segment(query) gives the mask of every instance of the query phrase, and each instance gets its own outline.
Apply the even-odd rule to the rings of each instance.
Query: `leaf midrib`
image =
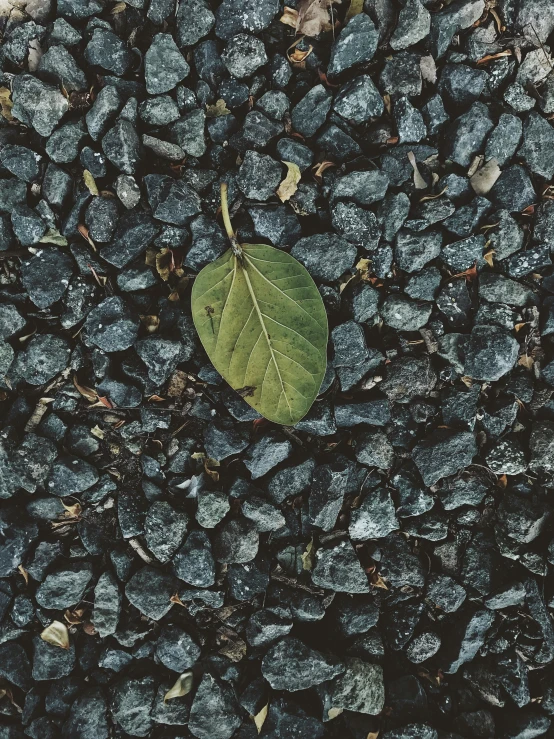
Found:
[[[263,319],[263,315],[260,309],[247,271],[242,264],[238,264],[238,259],[234,255],[235,263],[235,269],[239,266],[243,273],[252,301],[260,322],[267,343],[271,358],[274,364],[281,387],[281,392],[285,397],[289,411],[289,415],[292,421],[293,415],[289,400],[286,392],[280,370],[276,360],[273,348]],[[260,391],[260,400],[263,392],[263,385],[269,364],[269,362],[264,374]],[[247,262],[249,260],[243,252],[243,257]],[[251,266],[255,268],[252,264]]]

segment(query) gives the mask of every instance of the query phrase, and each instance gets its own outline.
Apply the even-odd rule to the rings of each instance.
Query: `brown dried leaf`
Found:
[[[503,474],[498,477],[497,483],[500,488],[506,488],[507,486],[508,481],[507,476],[506,474]]]
[[[41,639],[50,644],[59,647],[63,649],[68,650],[70,646],[68,630],[66,625],[58,621],[53,621],[50,625],[43,630],[40,635]]]
[[[322,174],[331,167],[335,167],[338,165],[331,161],[326,160],[322,162],[312,166],[313,175],[316,180],[321,181]]]
[[[167,396],[170,398],[177,398],[181,396],[184,392],[187,386],[187,377],[186,373],[181,370],[176,370],[169,380],[167,391]]]
[[[219,482],[219,472],[215,468],[220,467],[220,462],[212,458],[208,457],[204,459],[204,468],[207,475],[215,482]]]
[[[75,387],[78,391],[84,398],[90,402],[95,402],[98,400],[98,396],[97,392],[93,389],[86,386],[80,384],[77,379],[77,375],[73,375],[73,383]]]
[[[85,612],[86,608],[77,608],[73,610],[67,609],[64,613],[64,617],[67,622],[71,625],[80,625],[83,621],[83,616]]]
[[[296,49],[291,53],[287,53],[288,60],[295,65],[304,67],[303,63],[306,59],[313,51],[313,47],[311,44],[307,50]]]
[[[174,263],[173,253],[171,249],[167,248],[163,248],[160,252],[157,253],[155,259],[156,269],[162,280],[167,281],[171,272],[173,271],[175,266]]]
[[[10,122],[16,122],[12,114],[13,102],[11,98],[11,92],[8,88],[4,87],[0,87],[0,113],[4,119]]]
[[[277,195],[282,202],[286,202],[294,195],[298,188],[298,184],[301,178],[301,172],[297,164],[293,163],[294,162],[283,161],[287,168],[287,174],[285,178],[279,186],[276,192]]]
[[[298,22],[298,11],[285,5],[283,14],[279,20],[282,23],[296,29]]]
[[[193,682],[193,674],[190,670],[178,676],[177,680],[170,690],[164,695],[164,702],[180,697],[186,696],[192,690]]]
[[[72,505],[68,505],[61,501],[64,508],[66,512],[66,518],[78,518],[82,512],[82,508],[79,502]]]
[[[234,630],[222,625],[217,632],[217,640],[220,647],[217,652],[234,662],[239,662],[245,657],[247,650],[247,646],[245,642]]]
[[[445,187],[439,193],[435,195],[430,195],[424,196],[420,199],[419,203],[440,198],[447,190],[449,188]]]
[[[311,37],[317,36],[321,33],[332,29],[329,11],[333,3],[333,0],[300,0],[297,7],[298,13],[298,19],[296,28],[297,32]]]
[[[468,376],[463,376],[462,375],[461,380],[468,388],[472,387],[473,383],[473,378],[472,378]]]
[[[214,118],[224,116],[230,114],[231,112],[227,107],[225,101],[222,99],[218,99],[215,104],[206,106],[206,118]]]
[[[155,333],[158,329],[160,322],[159,317],[155,315],[140,315],[140,320],[145,329],[147,333]]]
[[[269,708],[269,704],[267,704],[255,715],[251,715],[252,720],[253,720],[257,730],[258,734],[260,734],[264,723],[267,717]]]

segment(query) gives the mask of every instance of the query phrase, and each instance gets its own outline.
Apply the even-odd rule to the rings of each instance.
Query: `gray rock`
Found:
[[[489,114],[487,106],[480,102],[475,102],[469,111],[455,120],[448,130],[445,139],[445,156],[464,167],[469,167],[474,156],[481,151],[488,135],[494,126]]]
[[[292,256],[302,263],[316,281],[329,282],[336,280],[354,265],[357,253],[356,247],[335,234],[328,233],[304,237],[298,241],[291,251]]]
[[[318,549],[315,566],[312,572],[312,582],[317,586],[338,592],[357,593],[364,593],[369,592],[370,588],[365,572],[350,542],[343,541],[331,547]]]
[[[257,69],[267,63],[268,60],[263,42],[258,38],[243,33],[235,36],[229,41],[225,50],[222,55],[222,60],[230,74],[236,78],[240,79],[251,76]]]
[[[103,28],[95,28],[91,38],[85,50],[85,57],[89,64],[99,67],[106,71],[118,76],[124,75],[131,67],[135,58],[130,49],[117,35],[110,30]]]
[[[31,667],[25,651],[23,647],[13,641],[8,641],[0,645],[0,675],[9,682],[24,690],[29,690],[31,682]]]
[[[480,18],[483,13],[485,8],[485,4],[484,0],[455,0],[446,8],[432,16],[431,31],[431,41],[434,55],[441,58],[446,52],[451,42],[454,35],[471,26]]]
[[[153,725],[151,711],[155,695],[155,678],[150,676],[139,678],[130,678],[126,677],[116,682],[112,689],[111,710],[114,721],[122,730],[134,737],[145,737],[149,735]]]
[[[16,307],[7,303],[5,304],[0,304],[0,339],[4,339],[9,338],[20,332],[24,327],[26,323],[25,319],[21,316]]]
[[[107,132],[114,117],[119,111],[123,105],[123,100],[119,92],[115,86],[111,85],[105,85],[99,92],[91,108],[86,114],[85,119],[90,136],[94,141],[98,141]]]
[[[106,571],[99,578],[94,591],[94,606],[92,622],[100,637],[104,638],[115,633],[119,622],[122,600],[116,578],[111,572]]]
[[[223,524],[216,534],[214,542],[214,556],[216,561],[228,564],[250,562],[255,558],[258,551],[259,541],[259,536],[256,527],[253,522],[245,518],[235,518],[230,520]]]
[[[38,635],[33,638],[33,667],[32,674],[33,680],[38,682],[56,680],[66,677],[71,673],[75,665],[75,647],[74,643],[70,641],[70,645],[68,649],[61,649],[58,647],[50,644],[42,639]]]
[[[87,80],[85,75],[79,67],[72,56],[63,45],[54,45],[47,50],[40,59],[37,72],[39,76],[47,82],[57,85],[63,85],[67,92],[81,91],[87,88]]]
[[[201,652],[200,648],[192,638],[186,631],[175,625],[167,625],[163,627],[157,640],[155,652],[157,658],[165,667],[176,672],[181,673],[190,668],[195,664],[199,657]]]
[[[144,70],[147,93],[156,95],[167,92],[175,88],[189,74],[190,68],[174,41],[172,35],[165,33],[160,33],[155,35],[144,59]],[[179,6],[188,5],[186,1]]]
[[[367,63],[373,58],[378,45],[378,33],[370,17],[363,12],[350,19],[333,44],[327,71],[329,77],[338,76],[348,69]]]
[[[494,615],[488,610],[472,607],[467,608],[450,626],[448,641],[444,642],[440,654],[445,673],[454,675],[462,665],[472,660],[485,641],[486,633],[493,623]]]
[[[262,661],[262,674],[274,690],[284,690],[293,692],[306,689],[330,680],[344,672],[345,668],[335,659],[329,658],[320,652],[308,647],[298,639],[290,637],[286,637],[268,651]]]
[[[170,599],[176,589],[174,577],[151,566],[145,566],[134,574],[125,587],[125,593],[130,603],[146,616],[151,619],[157,621],[167,614],[173,605]]]
[[[139,322],[121,298],[117,296],[107,298],[88,314],[85,324],[85,328],[89,341],[94,345],[106,352],[122,351],[132,346],[138,335]]]
[[[554,175],[554,127],[538,113],[532,111],[528,115],[523,127],[523,143],[518,151],[518,155],[532,172],[546,179],[551,179]]]
[[[331,202],[342,200],[351,200],[361,206],[368,206],[383,199],[386,193],[389,183],[388,177],[382,172],[378,170],[373,170],[364,172],[355,171],[337,178],[335,183],[331,192]]]
[[[82,598],[92,577],[91,567],[82,563],[77,568],[61,570],[47,575],[45,579],[39,586],[36,593],[36,601],[42,608],[62,610],[75,606]]]
[[[554,424],[550,421],[534,422],[530,440],[530,449],[532,453],[530,464],[530,468],[534,470],[543,470],[551,473],[554,469]]]
[[[12,115],[16,118],[32,128],[41,136],[49,136],[70,107],[68,101],[58,88],[43,83],[31,75],[23,74],[14,76],[12,97],[13,101]]]
[[[195,45],[201,39],[208,35],[215,23],[215,17],[205,0],[183,0],[178,7],[175,21],[176,27],[176,38],[178,46],[181,48]]]
[[[109,739],[109,730],[107,714],[107,703],[101,690],[97,687],[89,687],[75,699],[71,705],[67,718],[63,726],[62,733],[63,739]]]
[[[390,42],[391,48],[397,51],[402,49],[406,49],[424,39],[429,33],[431,25],[431,16],[427,9],[421,4],[420,0],[409,0],[400,11],[396,28],[391,38]]]
[[[20,179],[26,182],[30,182],[38,178],[40,170],[39,165],[42,157],[32,150],[22,146],[6,144],[0,152],[0,161],[5,168]]]
[[[306,137],[311,137],[322,127],[325,122],[333,101],[332,93],[322,85],[317,85],[310,89],[308,93],[301,99],[293,109],[291,117],[294,130]]]
[[[403,296],[398,295],[389,295],[383,303],[380,309],[380,313],[383,320],[387,325],[398,330],[405,331],[415,331],[424,326],[429,319],[432,311],[432,303],[417,302]]]
[[[395,248],[395,261],[399,268],[409,273],[416,272],[420,270],[429,262],[437,257],[440,253],[443,241],[442,233],[435,231],[426,231],[420,234],[412,232],[406,229],[402,229],[397,233]]]
[[[485,150],[485,156],[487,160],[495,158],[501,168],[508,163],[515,153],[521,140],[523,128],[521,119],[514,115],[507,113],[503,113],[500,117],[497,125],[491,133],[488,138]]]
[[[357,437],[355,441],[355,451],[356,459],[362,464],[369,466],[375,466],[381,469],[388,469],[392,466],[395,457],[393,448],[384,432],[380,431],[367,431],[363,430]]]
[[[406,96],[401,96],[394,102],[394,115],[398,133],[399,139],[401,143],[417,143],[427,136],[427,129],[421,113],[414,107]]]
[[[43,385],[68,367],[71,350],[69,344],[65,338],[48,334],[42,334],[32,337],[20,359],[20,369],[23,379],[31,385]]]
[[[426,485],[430,486],[435,484],[439,479],[449,476],[470,465],[477,452],[477,448],[474,436],[471,432],[458,432],[442,429],[437,429],[428,437],[413,448],[412,457]]]
[[[140,142],[135,127],[130,121],[123,119],[119,119],[113,127],[104,136],[102,140],[102,149],[108,160],[118,169],[126,175],[134,175],[140,156]]]
[[[331,213],[333,228],[345,238],[359,247],[363,247],[370,252],[379,244],[380,233],[375,214],[371,211],[363,209],[353,203],[345,202],[338,202],[331,208]]]
[[[344,673],[319,689],[322,700],[324,710],[340,709],[368,715],[378,715],[383,708],[385,700],[385,691],[382,667],[361,660],[357,658],[353,658],[346,661],[346,669]]]
[[[292,451],[292,444],[285,438],[273,433],[264,436],[258,441],[250,446],[246,454],[245,465],[250,472],[253,480],[263,476],[281,462],[288,458]]]
[[[38,250],[36,254],[30,260],[22,262],[21,269],[21,279],[26,290],[33,303],[39,308],[47,308],[61,298],[66,291],[73,273],[73,261],[65,252],[48,244],[46,248]]]
[[[237,183],[240,189],[247,198],[255,200],[260,200],[264,201],[270,199],[274,194],[282,178],[282,168],[281,164],[275,161],[272,157],[251,150],[246,152],[243,162],[240,167],[237,179]]]
[[[467,375],[477,380],[496,381],[509,372],[514,366],[517,359],[519,346],[517,340],[504,330],[495,326],[478,325],[473,328],[470,336],[470,340],[465,352],[465,361],[464,370]]]
[[[32,246],[38,243],[47,230],[47,226],[35,210],[25,205],[16,205],[12,211],[11,216],[11,223],[15,236],[22,246]]]
[[[205,528],[215,528],[223,519],[230,510],[230,504],[227,494],[221,491],[215,491],[206,490],[198,492],[198,505],[195,517],[199,524]]]
[[[220,38],[226,40],[239,33],[244,32],[256,33],[267,28],[274,17],[279,11],[279,3],[275,0],[223,0],[216,12],[216,35]]]
[[[537,197],[532,182],[526,169],[520,165],[514,165],[507,168],[503,171],[490,192],[489,197],[497,206],[510,212],[519,212],[536,202]]]
[[[368,493],[358,508],[352,511],[349,532],[351,539],[364,541],[368,539],[383,538],[400,527],[395,514],[395,508],[388,489],[378,488]]]
[[[386,375],[381,387],[391,402],[408,403],[415,397],[419,396],[426,397],[435,386],[437,378],[428,357],[415,357],[405,356],[393,360],[386,368]]]
[[[380,94],[369,75],[360,75],[341,87],[333,102],[333,110],[347,120],[359,124],[363,123],[382,114],[384,108],[384,104]]]
[[[182,545],[187,530],[188,518],[184,512],[176,509],[166,501],[155,501],[149,509],[145,521],[145,542],[158,561],[164,563],[168,562]]]
[[[185,543],[173,558],[173,569],[177,577],[190,585],[200,588],[210,587],[215,581],[215,565],[211,550],[210,540],[204,531],[192,531],[188,536]]]
[[[229,684],[221,682],[208,673],[204,673],[192,704],[188,726],[192,734],[199,739],[230,739],[242,722],[233,689]]]

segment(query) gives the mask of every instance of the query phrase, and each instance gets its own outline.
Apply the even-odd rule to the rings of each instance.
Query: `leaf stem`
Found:
[[[235,256],[240,257],[242,256],[242,250],[235,234],[230,218],[228,206],[228,183],[222,182],[220,186],[221,206],[223,220],[226,232],[231,244],[232,249]]]

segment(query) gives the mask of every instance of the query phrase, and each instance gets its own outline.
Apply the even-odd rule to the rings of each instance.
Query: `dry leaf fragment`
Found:
[[[414,171],[413,178],[414,184],[416,189],[426,189],[427,185],[418,168],[417,162],[414,153],[410,151],[407,156]]]
[[[298,22],[298,11],[288,6],[285,6],[283,14],[279,20],[282,23],[296,29]]]
[[[68,242],[66,238],[60,233],[58,229],[54,228],[50,228],[40,239],[40,243],[49,243],[60,246],[67,246]]]
[[[493,257],[495,253],[496,253],[494,249],[490,249],[492,250],[487,251],[483,256],[484,259],[490,267],[494,267],[494,262]]]
[[[301,556],[303,567],[304,570],[311,571],[314,565],[315,561],[315,551],[313,539],[308,543],[305,552]]]
[[[293,163],[294,162],[282,161],[287,167],[287,175],[280,185],[276,192],[277,195],[282,202],[288,201],[297,190],[299,182],[301,178],[301,172],[297,164]]]
[[[170,378],[167,390],[167,396],[170,398],[177,398],[181,396],[184,392],[187,386],[187,377],[186,373],[181,370],[176,370],[174,374]]]
[[[518,360],[517,364],[526,368],[527,369],[531,370],[534,364],[534,360],[532,356],[526,354],[521,356]]]
[[[99,196],[99,191],[94,178],[92,174],[89,170],[85,169],[83,172],[83,177],[85,184],[92,196]]]
[[[73,383],[75,387],[82,396],[90,402],[96,402],[98,399],[98,395],[95,390],[86,386],[80,384],[77,379],[75,374],[73,378]]]
[[[70,646],[68,630],[66,625],[58,621],[53,621],[50,625],[43,630],[40,635],[41,639],[50,644],[59,647],[63,649],[68,650]]]
[[[66,513],[64,513],[65,518],[78,518],[82,512],[82,508],[79,502],[72,505],[68,505],[61,501]]]
[[[24,565],[19,565],[17,569],[23,577],[25,581],[26,585],[30,584],[29,583],[29,575],[27,571],[23,566]]]
[[[346,14],[345,21],[349,20],[353,17],[363,12],[364,0],[350,0],[350,4],[348,10]]]
[[[162,248],[160,252],[157,253],[155,259],[156,269],[162,280],[167,281],[171,272],[174,270],[175,266],[173,254],[172,250],[168,248]]]
[[[105,436],[105,432],[97,425],[95,425],[91,430],[91,434],[95,436],[97,438],[102,440]]]
[[[193,682],[193,674],[190,670],[181,674],[177,679],[177,680],[170,690],[164,695],[164,703],[172,699],[185,696],[192,690]]]
[[[111,9],[110,14],[115,15],[125,11],[127,6],[125,2],[119,2]]]
[[[255,715],[251,715],[252,720],[253,720],[257,730],[258,734],[260,734],[264,723],[267,717],[269,708],[269,704],[267,704]]]
[[[333,708],[328,709],[328,716],[329,720],[331,720],[335,718],[341,714],[344,710],[342,707],[331,707]]]
[[[313,52],[313,47],[311,44],[307,50],[296,49],[291,53],[287,53],[287,58],[292,64],[305,66],[302,64],[308,56]]]
[[[435,195],[431,195],[423,196],[419,201],[420,203],[423,202],[440,198],[448,189],[449,188],[445,187],[439,193]]]
[[[230,114],[231,112],[227,107],[225,101],[222,99],[218,99],[215,104],[206,106],[206,118],[212,118],[224,116]]]
[[[156,257],[158,253],[155,248],[149,247],[145,253],[145,264],[152,267],[156,266]]]
[[[512,54],[511,49],[507,49],[503,51],[493,54],[488,54],[477,60],[476,64],[481,65],[479,64],[484,64],[502,57],[511,56]]]
[[[160,320],[158,316],[154,315],[140,315],[140,320],[142,324],[145,328],[147,333],[152,333],[156,332],[160,324]]]
[[[4,119],[10,122],[14,122],[15,120],[12,114],[13,102],[11,98],[11,92],[8,88],[4,87],[0,87],[0,113]]]
[[[501,172],[500,168],[496,159],[492,158],[484,165],[473,174],[470,178],[470,184],[477,195],[485,195],[490,192],[490,191],[500,176]]]
[[[297,32],[312,37],[317,36],[322,32],[331,30],[332,26],[329,12],[334,0],[300,0],[297,7],[298,13],[297,25],[296,28]],[[339,4],[340,0],[336,3]]]

